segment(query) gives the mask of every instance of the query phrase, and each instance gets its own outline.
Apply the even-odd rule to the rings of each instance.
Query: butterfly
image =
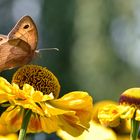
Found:
[[[0,35],[0,71],[1,71],[14,68],[17,67],[19,67],[29,63],[33,58],[38,51],[37,49],[36,51],[38,39],[38,34],[36,26],[33,20],[30,16],[25,16],[21,18],[9,33],[6,37],[6,35]]]

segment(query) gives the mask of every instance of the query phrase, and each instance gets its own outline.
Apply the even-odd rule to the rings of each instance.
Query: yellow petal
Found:
[[[28,84],[24,84],[23,87],[23,91],[30,96],[32,96],[34,93],[35,92],[33,87]]]
[[[135,108],[130,106],[127,106],[123,105],[125,106],[122,105],[120,106],[119,107],[122,113],[120,117],[123,119],[131,119],[133,116],[136,109]]]
[[[38,114],[32,113],[31,118],[30,116],[30,120],[28,126],[27,132],[34,133],[38,132],[42,132],[43,130],[41,124],[40,118]]]
[[[135,120],[140,121],[140,110],[138,108],[136,111],[136,115]]]
[[[45,95],[43,95],[43,93],[39,91],[35,91],[33,95],[32,96],[32,97],[35,102],[41,102],[54,99],[54,98],[53,94]]]
[[[91,95],[90,97],[87,92],[75,91],[64,95],[64,96],[60,98],[55,100],[51,100],[49,103],[53,106],[55,106],[62,109],[71,110],[76,111],[77,114],[83,121],[88,119],[88,122],[90,118],[91,119],[93,107],[93,103]],[[86,113],[86,117],[85,115]],[[81,116],[83,117],[80,117]]]
[[[68,108],[71,109],[82,109],[86,107],[84,106],[91,106],[92,102],[92,100],[91,96],[89,96],[87,92],[77,91],[73,91],[75,92],[71,92],[66,94],[62,97],[58,99],[52,101],[51,103],[57,106],[58,108],[58,106],[68,109]]]
[[[13,100],[14,104],[22,107],[26,109],[29,109],[33,111],[34,113],[38,113],[40,115],[44,115],[44,114],[43,110],[32,100],[29,99],[25,100]]]
[[[59,118],[59,120],[58,120],[60,128],[68,133],[73,136],[77,136],[81,135],[84,130],[88,128],[85,127],[81,125],[83,124],[80,124],[79,118],[75,116],[65,115],[60,115]]]
[[[10,92],[10,95],[12,90],[11,89],[12,87],[9,82],[5,79],[1,77],[0,78],[0,103],[2,103],[8,101],[8,95]]]
[[[1,77],[0,78],[0,92],[1,90],[7,93],[11,93],[11,84],[5,79]]]
[[[1,118],[0,121],[0,135],[6,135],[11,133],[13,132],[9,129],[8,125],[5,124]]]
[[[36,91],[36,93],[35,91],[33,95],[32,93],[32,97],[35,102],[39,102],[42,101],[43,95],[43,93],[39,91]]]
[[[49,117],[50,118],[46,117],[42,117],[40,116],[41,125],[44,132],[51,133],[57,131],[59,129],[57,116]]]
[[[73,115],[72,117],[69,113],[68,115],[67,113],[62,116],[60,116],[62,120],[61,121],[65,123],[63,124],[67,123],[67,129],[65,126],[66,131],[70,131],[68,130],[73,129],[73,125],[76,129],[80,129],[77,131],[78,130],[73,130],[76,132],[75,134],[72,132],[74,135],[77,135],[83,131],[83,129],[88,128],[89,126],[89,122],[92,118],[93,105],[91,96],[89,96],[87,92],[75,91],[76,92],[71,92],[58,99],[49,101],[50,105],[55,107],[60,108],[64,110],[70,110],[75,112],[75,116]],[[69,117],[73,120],[73,119],[78,118],[76,121],[70,121]],[[69,128],[71,129],[68,129]]]
[[[8,95],[5,93],[1,93],[0,91],[0,103],[3,103],[8,101]]]
[[[22,119],[23,111],[20,107],[16,106],[18,107],[12,106],[10,106],[6,111],[2,113],[1,118],[1,122],[6,125],[8,125],[6,126],[10,128],[9,129],[13,132],[15,132],[19,130],[21,126]]]
[[[51,105],[52,104],[46,103],[39,103],[41,107],[44,111],[45,115],[48,117],[60,115],[65,114],[67,114],[65,113],[75,115],[75,111],[60,109],[62,108],[57,108],[57,105],[56,107]]]

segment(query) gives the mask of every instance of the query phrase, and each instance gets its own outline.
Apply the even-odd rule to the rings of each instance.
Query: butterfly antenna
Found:
[[[44,48],[36,50],[36,52],[44,51],[53,50],[59,51],[59,49],[57,48]]]

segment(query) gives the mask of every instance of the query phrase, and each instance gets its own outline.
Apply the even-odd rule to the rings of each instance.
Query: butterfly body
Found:
[[[28,63],[32,60],[36,53],[36,51],[38,39],[37,29],[36,26],[30,16],[25,16],[19,20],[15,26],[9,33],[7,36],[3,35],[0,35],[0,71],[7,70],[5,69],[10,69],[24,65]]]

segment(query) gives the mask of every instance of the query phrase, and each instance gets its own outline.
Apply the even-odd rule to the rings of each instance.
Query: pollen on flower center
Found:
[[[121,104],[127,104],[138,107],[139,109],[140,107],[140,88],[132,88],[130,89],[129,89],[122,93],[120,97],[119,102]]]
[[[22,88],[24,84],[28,84],[34,87],[34,89],[40,91],[44,93],[42,94],[48,94],[53,93],[54,97],[57,98],[59,94],[60,90],[60,85],[57,79],[52,72],[50,72],[47,68],[35,65],[26,65],[22,67],[17,70],[13,76],[12,81],[12,83],[14,83],[18,84],[20,88]]]

